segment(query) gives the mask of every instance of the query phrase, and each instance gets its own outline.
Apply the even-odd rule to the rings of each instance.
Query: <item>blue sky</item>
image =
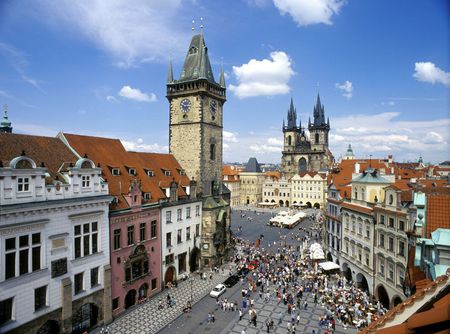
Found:
[[[318,90],[331,124],[330,147],[336,158],[343,154],[347,145],[351,143],[358,157],[385,157],[392,153],[397,161],[416,160],[421,154],[425,161],[438,162],[450,159],[450,122],[449,5],[447,0],[346,0],[184,0],[83,1],[18,0],[0,2],[0,104],[7,104],[15,132],[54,136],[58,131],[120,138],[129,149],[166,152],[168,143],[168,104],[165,95],[168,61],[172,59],[177,79],[192,35],[192,18],[197,33],[203,16],[204,34],[217,81],[222,64],[226,74],[228,100],[224,108],[224,161],[245,161],[253,155],[261,162],[279,162],[281,157],[282,125],[292,96],[303,125],[308,122]]]

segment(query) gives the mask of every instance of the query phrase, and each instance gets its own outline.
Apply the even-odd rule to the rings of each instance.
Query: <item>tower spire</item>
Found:
[[[172,63],[170,59],[169,63],[168,74],[167,83],[172,83],[174,81],[173,78],[173,76]]]
[[[225,81],[225,77],[224,73],[223,66],[221,66],[221,69],[219,82],[220,86],[225,88],[226,86]]]
[[[0,124],[0,133],[4,132],[5,133],[11,133],[12,131],[11,123],[8,118],[8,107],[5,103],[4,108],[4,114],[2,122]]]

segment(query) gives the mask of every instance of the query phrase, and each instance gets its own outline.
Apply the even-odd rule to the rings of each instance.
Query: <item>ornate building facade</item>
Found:
[[[202,266],[209,267],[222,263],[226,257],[229,246],[230,235],[229,231],[230,221],[230,195],[227,188],[222,186],[223,117],[223,106],[226,100],[226,90],[224,74],[222,69],[219,82],[215,81],[208,55],[208,51],[202,33],[193,36],[190,44],[180,76],[178,80],[174,80],[172,68],[170,63],[167,84],[167,98],[170,104],[169,121],[169,150],[181,165],[189,178],[197,182],[199,194],[203,199],[203,209],[201,244],[202,252]]]
[[[320,100],[320,96],[318,94],[313,116],[313,123],[309,118],[308,125],[309,136],[306,132],[306,128],[302,127],[301,120],[297,125],[297,113],[292,98],[287,116],[287,126],[283,120],[284,145],[282,153],[281,167],[282,177],[289,179],[300,172],[324,170],[330,168],[334,158],[328,146],[328,136],[330,128],[329,119],[325,122],[325,112],[324,107]]]

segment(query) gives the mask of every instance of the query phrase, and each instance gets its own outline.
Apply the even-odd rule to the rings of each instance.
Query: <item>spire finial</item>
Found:
[[[203,33],[203,27],[204,29],[203,22],[203,17],[200,17],[200,30],[202,35]]]
[[[4,114],[7,119],[8,108],[8,105],[6,104],[4,104]]]
[[[194,27],[195,23],[195,21],[193,18],[192,23],[192,28],[191,28],[193,35],[195,31],[195,25]]]

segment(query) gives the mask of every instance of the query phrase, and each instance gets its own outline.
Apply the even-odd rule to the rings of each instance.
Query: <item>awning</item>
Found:
[[[339,265],[336,264],[336,263],[329,261],[327,262],[325,262],[319,263],[319,265],[324,271],[328,271],[333,270],[340,269]]]

